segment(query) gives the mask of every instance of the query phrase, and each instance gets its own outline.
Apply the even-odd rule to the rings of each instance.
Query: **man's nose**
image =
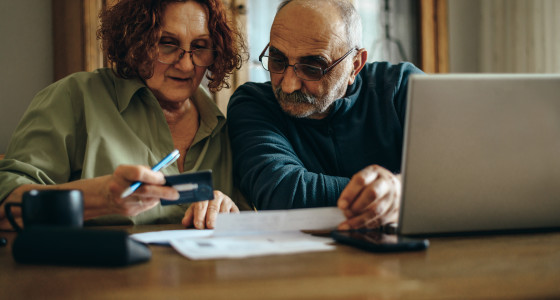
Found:
[[[287,66],[287,68],[284,73],[283,75],[282,82],[282,89],[284,93],[290,94],[295,91],[300,90],[302,86],[302,80],[296,75],[295,70],[293,66]]]

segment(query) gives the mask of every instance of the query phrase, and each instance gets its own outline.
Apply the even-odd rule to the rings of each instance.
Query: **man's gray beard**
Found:
[[[339,80],[334,82],[330,90],[320,98],[303,92],[300,89],[289,94],[284,93],[280,85],[274,89],[275,96],[280,105],[285,112],[293,117],[300,118],[306,118],[313,114],[322,113],[327,112],[337,98],[343,97],[345,95],[347,87],[346,83],[348,79],[342,78]],[[308,104],[313,107],[306,110],[288,112],[283,109],[283,103],[286,104],[295,103]]]
[[[275,94],[278,101],[282,102],[295,103],[299,103],[314,104],[316,101],[315,97],[309,95],[300,91],[300,90],[295,91],[289,94],[287,94],[283,92],[281,87],[277,87],[275,90]]]

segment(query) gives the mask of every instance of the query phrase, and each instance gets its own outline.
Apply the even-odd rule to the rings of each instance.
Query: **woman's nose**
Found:
[[[178,69],[183,71],[187,71],[193,69],[194,67],[192,52],[185,52],[183,56],[179,58],[179,60],[175,63],[174,67]]]

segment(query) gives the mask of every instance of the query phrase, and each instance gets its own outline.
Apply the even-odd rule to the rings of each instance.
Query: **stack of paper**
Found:
[[[242,212],[238,214],[222,214],[218,216],[215,230],[178,230],[142,233],[131,235],[134,239],[147,243],[168,243],[183,255],[191,259],[241,258],[245,257],[278,254],[287,254],[314,251],[325,251],[334,249],[331,238],[313,236],[309,234],[302,233],[301,230],[322,230],[333,229],[345,219],[341,211],[335,207],[324,208],[302,209],[254,212]]]

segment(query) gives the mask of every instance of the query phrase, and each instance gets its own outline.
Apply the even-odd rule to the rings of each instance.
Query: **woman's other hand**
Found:
[[[182,221],[182,224],[186,227],[194,227],[198,229],[213,229],[215,226],[218,213],[222,213],[239,212],[239,210],[235,203],[226,195],[219,191],[214,191],[214,200],[206,201],[202,201],[194,203],[188,208]]]

